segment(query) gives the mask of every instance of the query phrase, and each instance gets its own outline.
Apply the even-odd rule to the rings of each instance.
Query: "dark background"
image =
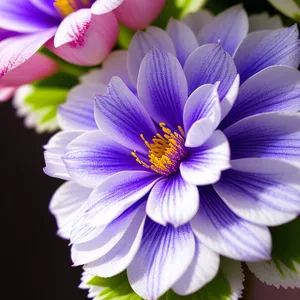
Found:
[[[80,282],[81,269],[71,267],[68,243],[56,236],[57,227],[54,218],[48,210],[49,202],[53,193],[62,181],[48,177],[41,171],[44,165],[42,145],[46,144],[51,135],[37,135],[35,131],[24,128],[23,120],[16,117],[10,101],[0,105],[0,152],[1,204],[0,216],[1,224],[1,270],[0,299],[51,300],[82,300],[86,299],[87,292],[76,288]],[[250,272],[245,270],[248,278],[245,291],[247,300],[264,300],[268,299],[277,300],[287,300],[300,299],[300,290],[287,290],[268,287],[258,282]],[[264,0],[245,0],[244,4],[246,9],[251,12],[255,12],[266,9],[273,14],[274,10]],[[215,12],[242,1],[230,0],[210,0],[210,6]]]

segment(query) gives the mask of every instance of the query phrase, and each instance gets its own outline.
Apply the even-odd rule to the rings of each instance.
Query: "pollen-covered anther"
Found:
[[[90,0],[55,0],[55,2],[53,4],[56,9],[58,12],[62,17],[65,17],[75,11],[82,8],[90,7],[91,3],[90,4]]]
[[[151,142],[146,140],[143,134],[139,135],[149,150],[148,153],[148,161],[146,162],[140,159],[134,150],[131,154],[135,157],[136,161],[146,168],[151,169],[156,172],[162,175],[167,176],[177,171],[180,163],[186,155],[186,149],[184,145],[185,141],[185,134],[182,128],[178,126],[179,133],[168,128],[165,123],[159,123],[163,134],[157,133],[153,138]]]

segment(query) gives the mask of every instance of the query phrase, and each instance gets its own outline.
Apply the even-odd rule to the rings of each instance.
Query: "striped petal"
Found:
[[[179,278],[183,275],[194,258],[195,248],[195,239],[189,224],[174,229],[171,225],[165,226],[159,225],[147,218],[145,225],[142,242],[139,250],[127,270],[128,279],[132,288],[138,295],[144,299],[157,299],[175,284]]]
[[[224,172],[220,181],[214,184],[214,188],[222,199],[229,207],[232,211],[242,218],[257,224],[271,226],[281,225],[294,219],[300,212],[300,177],[298,169],[287,163],[277,160],[265,158],[251,158],[232,161],[232,169]]]
[[[267,227],[255,225],[244,220],[233,213],[224,203],[214,190],[212,186],[208,186],[200,188],[201,207],[198,213],[191,222],[193,230],[200,241],[214,251],[220,254],[237,260],[248,261],[257,261],[270,259],[271,245],[271,236]]]

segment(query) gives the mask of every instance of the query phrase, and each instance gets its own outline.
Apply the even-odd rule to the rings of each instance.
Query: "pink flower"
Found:
[[[22,79],[22,84],[38,80],[53,73],[55,68],[53,62],[44,58],[41,64],[41,55],[34,58],[34,54],[44,45],[53,52],[68,62],[80,65],[92,66],[100,63],[109,53],[117,40],[118,32],[118,20],[133,29],[140,29],[145,27],[153,21],[165,4],[165,0],[46,0],[9,0],[11,1],[0,1],[0,101],[9,98],[19,84],[18,80]],[[26,67],[15,69],[26,63]],[[16,69],[12,75],[6,73]]]

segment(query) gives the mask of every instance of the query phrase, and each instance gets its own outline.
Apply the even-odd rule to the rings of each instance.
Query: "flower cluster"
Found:
[[[58,69],[58,65],[40,54],[36,54],[40,47],[44,45],[53,52],[65,60],[74,64],[85,65],[95,65],[101,62],[109,53],[117,40],[118,32],[118,21],[133,29],[141,29],[150,24],[164,6],[165,0],[156,0],[152,1],[142,0],[137,1],[131,0],[12,0],[8,1],[1,1],[0,6],[0,87],[0,102],[9,99],[17,87],[25,83],[37,80],[52,74]]]
[[[85,265],[85,271],[103,277],[111,277],[126,270],[130,285],[137,294],[146,299],[157,299],[170,289],[181,295],[188,295],[200,289],[215,277],[219,268],[220,256],[250,262],[270,260],[272,241],[268,227],[283,224],[296,218],[300,211],[299,161],[300,149],[300,75],[298,69],[300,58],[300,46],[297,27],[271,29],[277,22],[262,22],[270,30],[257,30],[249,33],[249,19],[242,6],[234,6],[214,18],[205,10],[182,21],[170,20],[166,31],[155,27],[135,33],[128,51],[116,51],[110,56],[101,69],[84,76],[80,85],[71,90],[67,102],[61,106],[58,113],[59,123],[64,130],[53,137],[45,147],[46,174],[67,180],[54,195],[50,208],[57,218],[60,236],[71,239],[73,265]]]

